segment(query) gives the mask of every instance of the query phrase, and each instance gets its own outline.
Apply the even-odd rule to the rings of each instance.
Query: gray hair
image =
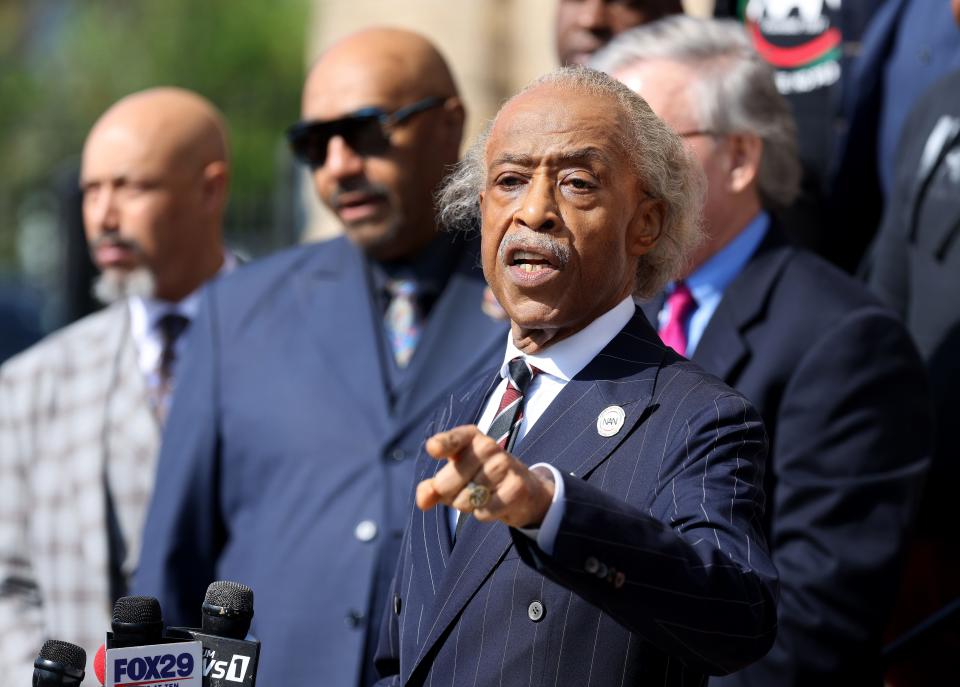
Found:
[[[486,183],[485,148],[491,132],[504,108],[516,98],[532,90],[546,86],[588,94],[615,104],[622,115],[623,129],[610,134],[628,154],[636,174],[636,185],[649,196],[662,202],[663,216],[660,235],[655,247],[639,258],[635,291],[637,297],[648,298],[659,292],[667,282],[682,275],[694,249],[701,240],[700,214],[704,193],[703,174],[681,140],[655,115],[644,100],[618,81],[599,71],[580,66],[562,68],[547,74],[532,82],[505,104],[447,178],[437,194],[439,223],[449,229],[471,229],[479,226],[480,213],[479,196]]]
[[[685,63],[696,67],[697,80],[691,85],[694,105],[698,110],[700,128],[720,134],[754,133],[763,141],[763,151],[758,176],[758,187],[762,203],[769,208],[782,208],[791,204],[799,193],[801,170],[799,162],[796,125],[789,104],[776,88],[772,69],[754,49],[742,25],[732,20],[699,19],[690,16],[676,15],[623,32],[593,58],[591,66],[609,73],[628,67],[639,61],[659,59]]]

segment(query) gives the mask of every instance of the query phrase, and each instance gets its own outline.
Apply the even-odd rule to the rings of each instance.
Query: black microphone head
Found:
[[[253,593],[250,588],[240,583],[229,581],[217,581],[209,584],[202,607],[202,630],[207,633],[235,639],[242,639],[247,636],[253,615]]]
[[[72,687],[81,684],[85,675],[86,653],[83,648],[68,642],[57,640],[47,640],[42,647],[38,656],[34,663],[34,670],[32,682],[33,687]]]
[[[138,642],[130,646],[160,643],[163,629],[162,615],[158,600],[152,597],[140,596],[126,596],[117,600],[113,608],[112,629],[115,638],[126,643]]]

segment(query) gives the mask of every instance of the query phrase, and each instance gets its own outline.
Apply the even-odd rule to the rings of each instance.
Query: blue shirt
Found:
[[[686,357],[691,358],[704,332],[721,301],[724,291],[751,258],[768,231],[770,220],[766,212],[761,211],[747,226],[743,231],[722,249],[711,257],[686,278],[685,282],[691,292],[696,303],[696,309],[685,324],[687,339]],[[666,303],[658,314],[658,329],[662,329],[669,316],[669,308]],[[666,290],[668,296],[673,291],[675,284],[669,284]]]

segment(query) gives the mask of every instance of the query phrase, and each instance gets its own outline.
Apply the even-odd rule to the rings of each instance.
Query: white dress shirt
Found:
[[[200,306],[200,287],[176,303],[153,298],[132,297],[127,300],[130,310],[131,333],[137,352],[138,366],[151,386],[158,381],[158,373],[163,345],[162,335],[157,325],[160,319],[168,314],[180,314],[192,323],[198,313]],[[237,266],[236,258],[229,252],[224,254],[224,262],[216,276],[221,276],[233,270]],[[177,360],[184,354],[185,337],[181,335],[173,346]]]
[[[494,420],[507,385],[508,364],[516,357],[525,358],[526,362],[540,371],[532,380],[524,396],[523,418],[518,429],[517,444],[522,440],[570,380],[590,363],[600,352],[626,325],[635,313],[633,298],[627,297],[580,331],[534,354],[524,354],[513,343],[512,335],[508,333],[508,341],[500,373],[502,379],[488,398],[477,424],[480,431],[486,432]],[[563,484],[560,473],[550,464],[538,463],[530,468],[541,467],[549,469],[553,475],[555,486],[553,501],[540,528],[519,530],[536,541],[539,547],[548,554],[552,554],[553,546],[564,511]],[[455,533],[458,511],[449,508],[451,531]]]

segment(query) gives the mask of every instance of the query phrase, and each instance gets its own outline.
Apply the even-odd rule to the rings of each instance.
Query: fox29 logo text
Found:
[[[252,671],[249,670],[252,657],[238,653],[222,653],[218,655],[217,650],[206,647],[203,651],[203,687],[227,687],[231,685],[235,687],[252,684]]]
[[[107,673],[105,687],[200,687],[200,654],[201,648],[199,642],[174,643],[115,649],[108,649],[106,657]]]

